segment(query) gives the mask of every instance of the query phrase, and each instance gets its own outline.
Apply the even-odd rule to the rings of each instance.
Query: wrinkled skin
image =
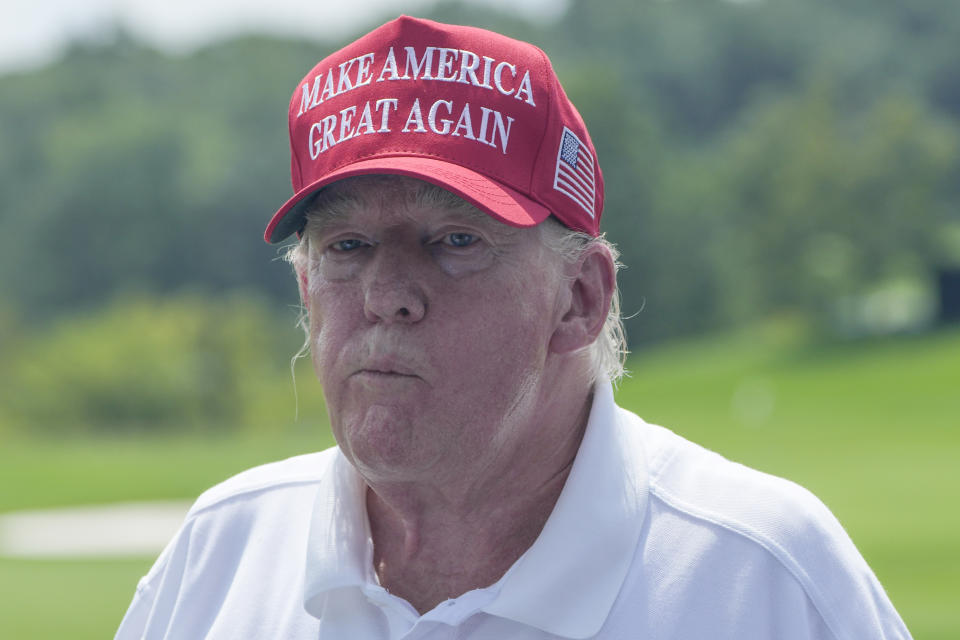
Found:
[[[407,178],[364,177],[337,182],[331,191],[350,197],[337,214],[311,222],[306,231],[311,245],[307,291],[313,364],[323,388],[336,441],[368,485],[367,505],[375,549],[374,564],[382,584],[424,612],[442,599],[495,581],[535,540],[555,503],[580,442],[590,406],[590,367],[587,349],[600,332],[613,289],[612,259],[605,249],[593,250],[571,265],[543,245],[540,228],[515,229],[481,213],[420,202],[416,196],[423,183]]]
[[[541,246],[538,229],[514,229],[485,216],[440,210],[411,203],[410,191],[418,186],[412,181],[380,188],[354,189],[362,203],[312,236],[319,254],[311,270],[311,323],[313,363],[325,392],[337,441],[352,462],[369,473],[398,479],[443,478],[452,470],[458,475],[499,450],[508,451],[522,442],[525,425],[535,421],[538,401],[542,400],[545,368],[551,336],[559,318],[562,279],[558,260]]]

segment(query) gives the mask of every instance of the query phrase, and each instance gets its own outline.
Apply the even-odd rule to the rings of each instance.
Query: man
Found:
[[[310,71],[292,97],[289,115],[294,195],[273,217],[265,234],[269,243],[300,235],[291,255],[307,313],[308,345],[324,392],[338,448],[249,470],[201,495],[179,533],[140,584],[117,638],[682,638],[908,638],[908,632],[845,532],[819,500],[793,484],[733,464],[615,406],[610,379],[619,373],[622,355],[612,247],[598,236],[604,186],[591,139],[542,51],[487,31],[400,17],[327,58]]]

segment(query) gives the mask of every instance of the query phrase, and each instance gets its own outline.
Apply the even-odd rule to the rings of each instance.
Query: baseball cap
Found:
[[[594,147],[581,117],[564,92],[547,56],[533,45],[486,30],[402,16],[378,28],[322,60],[303,79],[293,93],[288,110],[293,195],[272,217],[263,236],[268,243],[277,243],[302,230],[310,196],[337,180],[364,174],[397,174],[421,179],[452,192],[503,223],[519,227],[535,226],[552,214],[567,227],[597,236],[603,204],[603,181]]]

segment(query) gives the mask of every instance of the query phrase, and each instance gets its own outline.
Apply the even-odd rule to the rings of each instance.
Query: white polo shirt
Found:
[[[117,640],[150,639],[442,639],[474,640],[582,638],[665,640],[904,639],[910,636],[884,591],[836,519],[819,500],[799,486],[728,461],[616,406],[609,382],[598,383],[584,439],[557,504],[538,539],[495,584],[445,601],[421,617],[411,605],[380,587],[372,567],[373,548],[365,508],[363,481],[336,448],[251,469],[209,490],[198,499],[179,532],[141,583],[116,636]]]

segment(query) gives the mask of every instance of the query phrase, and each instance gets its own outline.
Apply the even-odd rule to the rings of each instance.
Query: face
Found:
[[[331,187],[340,195],[334,214],[310,226],[309,298],[312,359],[325,394],[334,434],[346,456],[368,477],[401,480],[425,476],[440,479],[466,473],[473,467],[495,465],[495,459],[522,445],[535,426],[549,386],[549,342],[562,313],[564,281],[560,259],[541,245],[540,230],[511,228],[475,210],[441,206],[418,197],[425,183],[406,178],[365,177],[343,181]]]

